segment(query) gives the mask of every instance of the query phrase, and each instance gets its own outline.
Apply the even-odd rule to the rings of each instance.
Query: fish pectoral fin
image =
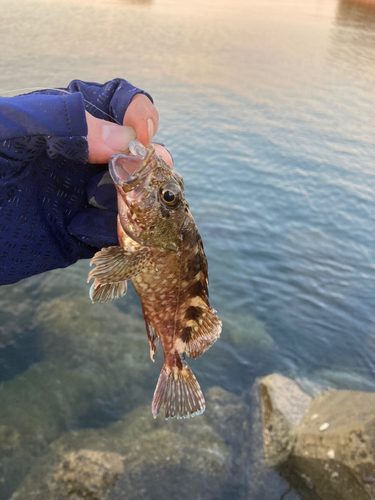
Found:
[[[89,295],[93,303],[98,302],[107,302],[121,297],[125,295],[127,290],[127,280],[116,283],[108,284],[100,284],[96,279],[91,287]]]
[[[182,360],[182,368],[178,368],[177,366],[171,367],[164,365],[162,370],[156,387],[152,404],[152,412],[155,419],[158,414],[161,407],[165,409],[165,418],[179,418],[177,419],[192,417],[203,413],[205,409],[205,400],[200,387],[193,373],[187,364],[186,361]]]
[[[126,250],[119,246],[114,246],[105,248],[95,254],[89,265],[96,264],[96,267],[91,270],[88,276],[88,282],[93,278],[95,280],[90,290],[90,297],[93,302],[104,302],[116,299],[126,294],[127,287],[126,280],[130,279],[141,273],[145,265],[150,259],[150,251],[146,248],[140,248],[133,252]]]
[[[95,268],[91,270],[88,276],[88,282],[93,278],[102,284],[111,284],[130,279],[141,273],[144,266],[150,259],[150,252],[146,247],[133,252],[128,251],[119,246],[114,246],[112,247],[104,248],[95,254],[89,265],[96,264]]]
[[[222,325],[221,321],[216,314],[216,311],[202,301],[195,305],[188,307],[185,313],[185,327],[182,333],[182,338],[186,343],[186,353],[189,357],[196,358],[203,354],[207,350],[209,349],[220,336]]]

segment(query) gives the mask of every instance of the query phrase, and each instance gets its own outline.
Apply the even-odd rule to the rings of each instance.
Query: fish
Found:
[[[95,266],[88,275],[88,281],[95,279],[90,289],[90,297],[93,302],[106,302],[124,296],[127,290],[127,281],[130,280],[140,299],[150,347],[150,359],[154,361],[158,345],[161,340],[164,355],[164,363],[155,390],[152,403],[152,413],[155,419],[162,407],[166,418],[182,419],[202,414],[205,409],[205,399],[198,382],[187,362],[186,357],[197,358],[210,348],[220,336],[222,324],[215,311],[210,305],[208,290],[208,266],[202,240],[185,198],[183,178],[155,153],[154,147],[150,145],[146,149],[143,157],[117,153],[109,161],[109,171],[116,187],[118,208],[117,225],[119,245],[102,249],[94,255],[90,264]]]

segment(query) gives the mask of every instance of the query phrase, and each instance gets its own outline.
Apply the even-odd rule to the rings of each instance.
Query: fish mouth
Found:
[[[150,172],[155,162],[151,161],[155,151],[152,145],[147,147],[144,158],[137,156],[130,155],[119,153],[112,156],[109,163],[109,171],[114,183],[122,188],[125,193],[133,190],[141,184],[144,179]]]
[[[147,147],[144,157],[130,155],[119,153],[112,156],[109,163],[109,171],[118,192],[118,211],[122,228],[128,236],[138,243],[143,245],[145,243],[136,235],[143,230],[141,229],[133,218],[130,206],[131,201],[137,198],[140,192],[149,181],[151,172],[156,165],[156,160],[154,157],[155,151],[152,145]]]

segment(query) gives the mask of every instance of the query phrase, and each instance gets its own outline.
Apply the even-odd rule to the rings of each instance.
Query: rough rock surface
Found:
[[[244,315],[240,315],[237,313],[230,313],[226,312],[222,317],[223,325],[223,330],[221,336],[222,339],[253,353],[263,351],[269,352],[269,350],[275,348],[275,343],[273,339],[267,332],[265,323],[250,314]]]
[[[41,303],[35,314],[34,323],[38,329],[40,345],[44,353],[42,361],[33,365],[13,380],[0,384],[0,499],[7,498],[27,472],[36,458],[47,451],[49,443],[59,437],[67,428],[76,427],[82,419],[86,424],[96,426],[95,416],[107,401],[121,401],[120,413],[151,400],[159,369],[149,360],[149,348],[143,320],[122,312],[113,304],[100,304],[92,305],[88,297],[78,297],[55,299]]]
[[[65,496],[72,500],[78,500],[82,498],[89,498],[93,500],[98,500],[105,499],[119,477],[123,471],[123,463],[120,455],[116,453],[102,452],[87,450],[80,450],[77,452],[71,452],[62,456],[53,477],[55,484],[55,488],[60,491],[62,496]]]
[[[2,286],[0,289],[0,349],[1,349],[12,343],[16,342],[18,336],[27,334],[30,321],[29,312],[33,305],[33,301],[24,291],[24,284],[17,284],[10,286]]]
[[[119,421],[104,429],[93,429],[67,433],[50,445],[50,453],[37,461],[31,471],[13,495],[10,500],[60,500],[88,498],[95,500],[153,500],[165,498],[198,498],[202,500],[221,498],[222,492],[231,491],[231,484],[236,481],[235,474],[237,464],[234,459],[247,431],[247,408],[240,398],[219,388],[214,388],[207,392],[207,411],[201,416],[182,421],[174,420],[153,419],[148,405],[135,409]],[[113,457],[112,465],[107,467],[110,479],[106,484],[114,479],[119,470],[119,459],[122,463],[123,471],[114,487],[100,489],[102,484],[103,467],[98,465],[106,460],[107,455]]]
[[[272,374],[262,379],[260,385],[263,428],[263,438],[266,461],[269,466],[276,466],[284,462],[292,451],[296,437],[297,427],[302,420],[312,400],[312,398],[302,391],[296,382],[286,377],[276,374]]]
[[[292,486],[289,479],[280,474],[278,469],[268,466],[265,455],[263,436],[263,424],[261,406],[261,401],[260,386],[263,379],[259,378],[255,382],[251,388],[243,394],[243,398],[251,410],[249,426],[251,427],[249,435],[243,443],[242,454],[244,458],[243,462],[247,469],[247,494],[243,499],[250,500],[280,500],[285,498],[285,500],[319,500],[316,495],[306,488],[305,484],[300,481],[300,485],[295,482]],[[235,496],[228,496],[228,498],[238,498]]]
[[[291,465],[306,482],[324,500],[375,500],[375,394],[362,392],[348,391],[330,391],[315,398],[297,431],[297,437],[294,449],[289,461]]]

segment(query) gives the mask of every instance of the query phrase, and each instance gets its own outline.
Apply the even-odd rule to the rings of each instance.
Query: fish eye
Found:
[[[180,200],[181,196],[181,191],[178,185],[174,184],[167,184],[162,187],[161,192],[161,196],[162,202],[168,206],[172,206],[173,207],[177,205]]]
[[[173,192],[169,190],[165,190],[163,193],[163,197],[165,202],[168,203],[172,203],[174,202],[176,197],[174,193]]]

